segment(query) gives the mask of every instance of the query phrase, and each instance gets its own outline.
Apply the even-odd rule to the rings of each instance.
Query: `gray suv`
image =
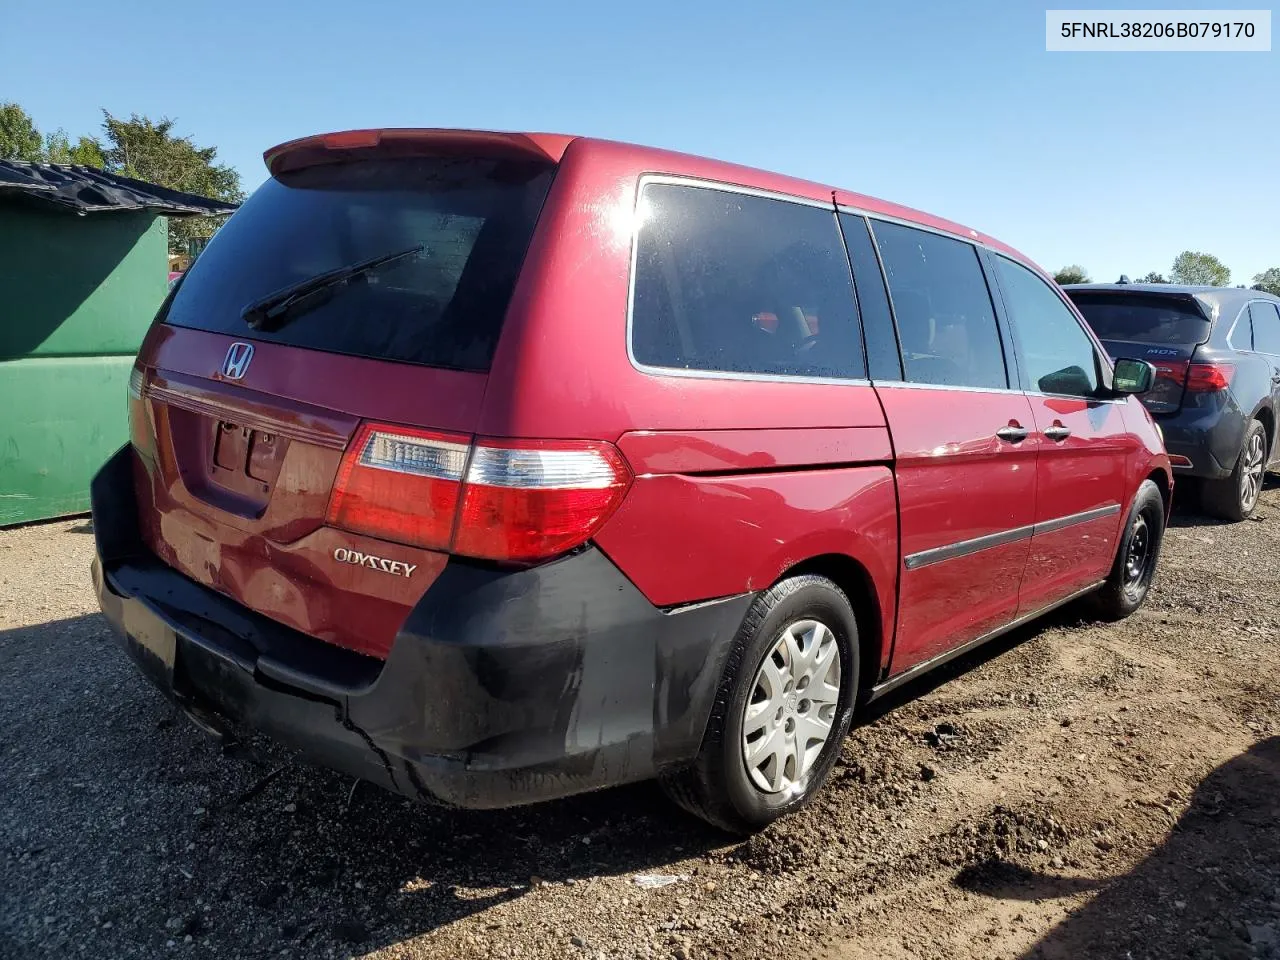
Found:
[[[1267,469],[1280,467],[1280,444],[1276,443],[1280,406],[1280,299],[1265,292],[1236,288],[1121,283],[1068,285],[1064,288],[1111,355],[1146,359],[1157,368],[1155,387],[1141,399],[1160,426],[1175,473],[1198,479],[1205,511],[1224,520],[1242,520],[1255,510]]]

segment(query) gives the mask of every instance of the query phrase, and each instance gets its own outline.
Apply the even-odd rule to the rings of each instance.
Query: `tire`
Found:
[[[1256,508],[1266,472],[1265,467],[1268,455],[1266,433],[1262,423],[1253,419],[1246,428],[1241,450],[1232,473],[1222,480],[1205,480],[1202,490],[1202,506],[1212,516],[1232,522],[1242,521],[1250,517]]]
[[[1106,583],[1091,598],[1095,613],[1100,619],[1116,621],[1127,617],[1140,607],[1149,592],[1155,573],[1165,530],[1165,505],[1159,489],[1153,481],[1145,480],[1139,487],[1120,538],[1116,557]]]
[[[820,788],[838,757],[850,725],[859,681],[859,646],[855,614],[845,594],[832,581],[812,574],[785,579],[756,597],[736,635],[698,756],[689,766],[662,776],[663,788],[675,803],[726,832],[750,834],[804,806]],[[748,750],[753,747],[753,763],[749,769]],[[817,737],[827,722],[825,740]]]

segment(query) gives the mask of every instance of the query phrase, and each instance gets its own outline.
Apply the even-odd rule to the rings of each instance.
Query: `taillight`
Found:
[[[357,434],[340,467],[328,513],[329,524],[375,537],[486,559],[528,561],[557,555],[590,539],[619,504],[632,477],[620,454],[610,444],[585,441],[515,441],[480,439],[472,447],[468,438],[366,423]]]
[[[361,426],[341,463],[328,509],[327,523],[354,532],[433,549],[449,547],[469,445],[469,437],[425,432],[368,424]]]
[[[1215,392],[1225,390],[1229,387],[1235,372],[1235,365],[1224,363],[1191,363],[1188,368],[1186,384],[1186,389],[1191,392]]]
[[[1227,389],[1235,372],[1234,365],[1226,363],[1192,363],[1182,360],[1155,362],[1156,380],[1151,391],[1142,400],[1150,412],[1163,413],[1176,411],[1181,404],[1184,388],[1187,393],[1211,393]]]
[[[131,371],[128,383],[128,395],[127,406],[130,441],[137,450],[147,454],[154,454],[154,429],[145,399],[147,380],[147,373],[144,367],[136,364]]]
[[[621,500],[630,481],[630,473],[618,452],[609,445],[587,442],[480,441],[476,444],[467,475],[454,553],[496,559],[527,560],[556,555],[591,538]]]
[[[1185,379],[1188,365],[1186,361],[1176,361],[1172,362],[1153,362],[1157,378],[1175,381],[1180,387]]]

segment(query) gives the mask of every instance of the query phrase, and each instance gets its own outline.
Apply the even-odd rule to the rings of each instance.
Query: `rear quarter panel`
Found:
[[[634,215],[639,179],[643,173],[676,174],[820,197],[813,185],[773,178],[751,183],[741,168],[607,143],[577,141],[567,149],[522,271],[491,371],[479,432],[497,436],[604,439],[618,444],[637,475],[625,501],[596,538],[599,545],[654,604],[669,606],[762,589],[798,562],[833,552],[861,563],[873,583],[882,624],[893,625],[898,539],[889,437],[881,408],[869,384],[751,380],[643,372],[630,362],[626,336]]]

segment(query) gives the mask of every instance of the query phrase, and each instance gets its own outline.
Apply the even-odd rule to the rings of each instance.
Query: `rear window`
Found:
[[[1067,291],[1086,320],[1100,339],[1155,344],[1198,344],[1207,339],[1211,324],[1198,310],[1193,301],[1183,298],[1155,295],[1111,294],[1089,294]]]
[[[448,158],[402,158],[314,166],[267,180],[213,238],[176,289],[165,320],[172,325],[329,352],[473,371],[488,370],[510,297],[552,176],[552,167],[525,162]],[[278,331],[251,330],[240,315],[247,305],[275,291],[333,269],[420,245],[421,252],[377,268],[340,288],[317,307],[297,313]]]

